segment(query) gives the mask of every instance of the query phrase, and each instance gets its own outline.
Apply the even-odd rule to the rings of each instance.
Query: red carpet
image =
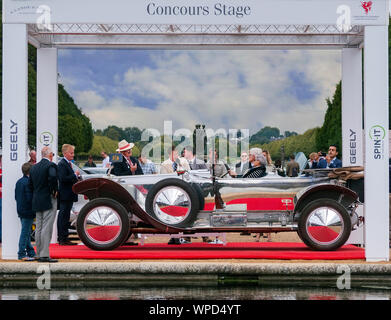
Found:
[[[155,260],[164,259],[263,259],[292,260],[340,260],[365,259],[365,250],[351,245],[347,245],[335,251],[325,252],[311,250],[305,245],[301,243],[283,243],[261,242],[252,242],[250,243],[229,243],[225,246],[205,243],[197,243],[177,245],[157,244],[146,244],[143,246],[124,246],[112,251],[95,251],[88,248],[83,245],[73,246],[67,246],[51,245],[50,252],[52,258],[61,259],[101,259],[105,260],[140,259],[151,259]]]

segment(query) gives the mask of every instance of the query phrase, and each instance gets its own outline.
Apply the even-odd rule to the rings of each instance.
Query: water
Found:
[[[4,288],[0,289],[0,300],[77,300],[81,301],[90,300],[199,300],[207,300],[211,301],[216,300],[391,300],[391,288],[374,287],[346,290],[341,290],[330,288],[294,288],[260,287],[255,286],[243,287],[165,287],[153,286],[147,287],[139,287],[117,288],[113,287],[97,288],[70,288],[46,290],[30,289],[18,289]]]

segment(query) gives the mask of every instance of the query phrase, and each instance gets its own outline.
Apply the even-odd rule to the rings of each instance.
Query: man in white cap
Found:
[[[143,171],[139,162],[135,157],[132,157],[132,149],[135,145],[133,143],[129,143],[125,140],[123,140],[118,143],[118,148],[116,151],[121,153],[123,156],[123,162],[113,163],[114,169],[110,172],[114,175],[118,176],[139,175],[143,175]]]

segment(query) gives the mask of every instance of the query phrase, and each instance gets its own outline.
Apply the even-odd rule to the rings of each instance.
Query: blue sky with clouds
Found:
[[[95,129],[102,129],[110,125],[116,125],[121,127],[136,126],[143,128],[155,128],[162,132],[164,120],[173,120],[174,129],[184,128],[193,129],[195,124],[202,123],[215,130],[220,128],[231,129],[249,129],[252,134],[264,126],[278,126],[282,131],[289,130],[301,133],[308,129],[322,125],[326,108],[325,99],[332,96],[335,86],[341,77],[341,53],[337,51],[310,51],[218,50],[214,51],[210,50],[84,50],[68,49],[59,51],[59,66],[60,80],[74,98],[77,104],[90,118]]]

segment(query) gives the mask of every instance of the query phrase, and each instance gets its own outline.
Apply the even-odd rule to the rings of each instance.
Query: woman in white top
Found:
[[[266,159],[266,171],[267,173],[271,172],[275,172],[276,169],[272,161],[270,154],[268,150],[263,150],[262,153]]]
[[[104,168],[109,168],[111,164],[109,160],[110,159],[108,155],[107,155],[105,151],[102,151],[101,153],[102,159],[103,157],[102,166]]]

